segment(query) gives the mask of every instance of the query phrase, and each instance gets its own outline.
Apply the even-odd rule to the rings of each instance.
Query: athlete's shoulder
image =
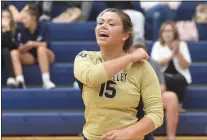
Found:
[[[133,67],[138,68],[147,67],[145,66],[150,65],[148,61],[144,60],[143,60],[136,62],[132,63],[131,68],[135,68]]]
[[[95,58],[99,56],[100,54],[100,52],[94,51],[90,51],[82,50],[84,51],[79,52],[76,57],[80,57],[85,58],[86,57],[91,58]]]

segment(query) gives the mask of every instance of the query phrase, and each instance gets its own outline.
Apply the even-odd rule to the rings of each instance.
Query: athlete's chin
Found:
[[[108,41],[98,40],[97,41],[98,45],[101,46],[105,46],[109,45],[109,42]]]

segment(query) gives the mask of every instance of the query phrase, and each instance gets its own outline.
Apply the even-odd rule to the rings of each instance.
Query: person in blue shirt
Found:
[[[34,64],[38,63],[39,64],[42,75],[43,87],[48,89],[56,87],[55,86],[55,84],[50,80],[49,69],[49,64],[53,62],[55,58],[55,57],[54,53],[50,50],[47,41],[47,35],[46,33],[47,29],[46,24],[40,23],[38,23],[38,19],[39,13],[37,5],[33,4],[29,4],[31,5],[28,5],[28,9],[23,12],[22,17],[22,21],[23,25],[20,25],[17,30],[17,32],[16,39],[18,44],[18,48],[11,51],[11,55],[13,63],[14,71],[18,85],[19,88],[24,88],[25,86],[24,78],[22,72],[22,65],[20,64]]]

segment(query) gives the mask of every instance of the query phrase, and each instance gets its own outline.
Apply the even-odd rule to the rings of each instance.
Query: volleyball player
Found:
[[[138,139],[143,139],[145,135],[151,132],[163,124],[163,108],[159,83],[156,75],[153,69],[147,61],[145,61],[148,57],[147,53],[142,49],[138,49],[130,54],[126,53],[132,44],[133,28],[130,18],[127,14],[120,10],[111,8],[113,9],[105,9],[97,18],[97,25],[95,30],[97,42],[100,47],[100,52],[82,51],[76,56],[74,64],[74,74],[81,88],[82,96],[85,106],[85,118],[86,122],[83,129],[83,134],[86,140],[95,140],[99,139],[103,140]],[[137,118],[137,114],[138,110],[136,109],[140,101],[140,97],[142,99],[146,115],[141,119]]]

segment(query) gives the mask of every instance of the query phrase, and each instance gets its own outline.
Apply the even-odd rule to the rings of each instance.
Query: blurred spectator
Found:
[[[31,5],[28,5],[28,9],[24,11],[22,17],[22,21],[24,26],[19,26],[19,29],[17,33],[18,49],[12,50],[11,55],[13,63],[14,71],[16,76],[16,80],[19,88],[25,87],[25,83],[24,78],[22,72],[22,65],[20,64],[35,64],[38,62],[40,66],[40,68],[42,75],[43,87],[46,88],[54,88],[55,86],[53,82],[51,82],[49,72],[49,63],[53,62],[55,58],[54,53],[47,47],[49,47],[46,39],[46,29],[47,29],[44,25],[46,24],[41,24],[37,22],[37,18],[39,14],[37,5],[33,4],[29,4]]]
[[[160,1],[149,1],[151,2],[140,1],[140,4],[143,9],[144,9],[145,13],[146,21],[152,23],[152,26],[149,27],[151,27],[150,30],[153,30],[153,35],[152,39],[155,40],[158,38],[158,30],[155,30],[160,28],[161,24],[167,20],[172,20],[174,19],[176,15],[176,11],[179,7],[181,3],[181,0],[175,1],[166,1],[162,0]]]
[[[166,86],[164,76],[161,70],[159,63],[154,60],[151,58],[149,58],[148,61],[151,65],[155,71],[158,77],[160,84],[162,95],[163,103],[166,114],[167,132],[167,139],[170,140],[175,140],[177,125],[179,118],[179,105],[178,100],[176,95],[177,94],[171,91],[167,91],[166,88]],[[142,48],[146,50],[147,52],[147,47],[144,39],[140,38],[135,38],[133,42],[133,47],[132,45],[131,51],[132,51],[138,48]]]
[[[168,91],[172,91],[176,93],[178,97],[180,103],[182,103],[186,92],[187,85],[191,83],[191,75],[189,69],[189,67],[191,63],[191,59],[187,44],[187,43],[180,41],[178,30],[177,30],[175,22],[171,21],[166,21],[166,22],[162,24],[161,29],[160,27],[159,39],[158,41],[154,43],[151,54],[152,58],[158,62],[161,66],[162,72],[164,72],[165,82],[166,80],[166,86]]]
[[[3,1],[3,8],[8,8],[11,12],[13,16],[15,21],[17,22],[21,22],[21,18],[22,14],[24,11],[25,10],[28,8],[28,4],[33,3],[35,3],[35,1]]]
[[[203,40],[207,40],[206,32],[207,30],[207,4],[200,4],[196,7],[196,11],[195,16],[191,21],[180,21],[176,23],[180,36],[180,39],[183,41],[194,41]]]
[[[1,57],[2,55],[2,66],[5,67],[6,71],[8,75],[7,83],[6,83],[8,87],[12,87],[12,88],[16,87],[16,81],[14,77],[13,68],[10,54],[10,50],[16,48],[16,45],[13,37],[14,37],[15,32],[16,28],[15,21],[13,19],[12,14],[9,9],[4,9],[2,12],[2,46]]]
[[[134,10],[133,6],[131,2],[132,1],[124,1],[120,2],[116,1],[106,1],[107,8],[116,8],[121,9],[128,14],[131,19],[134,26],[134,38],[143,38],[144,36],[144,29],[145,19],[144,15],[140,12],[136,10]]]
[[[41,4],[42,10],[42,14],[39,19],[40,21],[47,20],[45,21],[50,21],[58,23],[68,23],[76,21],[80,19],[81,15],[82,12],[81,7],[82,2],[72,1],[43,1]],[[54,14],[53,10],[56,10],[56,13]]]

